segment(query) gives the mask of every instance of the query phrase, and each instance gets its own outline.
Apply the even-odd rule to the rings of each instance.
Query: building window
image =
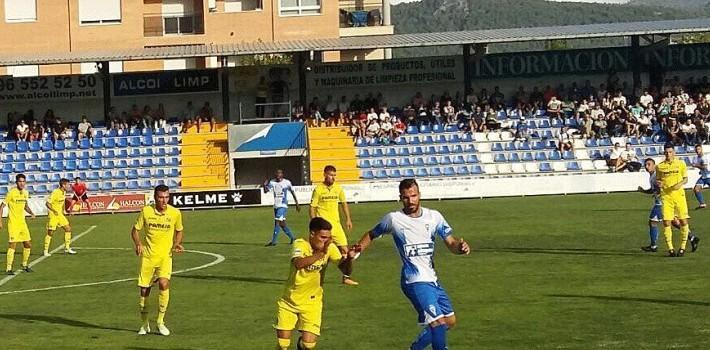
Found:
[[[187,59],[169,59],[163,60],[163,70],[175,70],[196,69],[196,59],[192,58]]]
[[[34,0],[5,0],[5,18],[6,22],[32,22],[37,20],[36,1]]]
[[[192,0],[164,0],[162,6],[162,10],[164,34],[190,34],[195,33],[195,24],[194,5]]]
[[[108,24],[112,24],[121,23],[121,0],[79,0],[79,14],[80,24],[85,25]]]
[[[16,77],[28,77],[39,76],[39,65],[24,65],[22,66],[7,66],[7,74]]]
[[[321,0],[280,0],[280,16],[293,16],[306,15],[321,14]]]
[[[225,0],[225,12],[241,12],[261,10],[263,9],[262,0]]]

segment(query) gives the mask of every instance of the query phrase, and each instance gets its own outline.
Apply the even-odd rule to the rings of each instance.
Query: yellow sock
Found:
[[[673,245],[672,234],[672,230],[671,226],[664,226],[663,234],[665,238],[666,243],[669,251],[674,249]]]
[[[48,235],[46,235],[44,241],[44,252],[48,252],[51,244],[52,236]]]
[[[139,308],[142,322],[144,324],[148,323],[148,314],[146,306],[146,297],[141,296],[139,302]]]
[[[24,248],[22,252],[22,266],[24,267],[28,266],[28,264],[30,256],[31,249],[29,248]]]
[[[290,346],[291,342],[291,340],[290,339],[286,339],[278,338],[278,344],[276,348],[276,350],[288,350]]]
[[[15,249],[13,248],[8,248],[7,253],[6,259],[7,265],[6,271],[11,271],[14,259]]]
[[[70,248],[72,233],[70,232],[65,232],[64,235],[64,245],[66,250],[69,250]]]
[[[680,249],[681,249],[685,250],[688,239],[689,233],[690,232],[689,225],[685,224],[687,225],[681,226],[680,231],[681,236]]]
[[[159,310],[157,319],[157,323],[160,324],[164,323],[164,318],[169,302],[169,289],[167,290],[163,290],[159,291],[158,301],[159,305]]]
[[[306,342],[301,339],[299,339],[299,343],[301,347],[301,348],[309,350],[315,349],[316,345],[316,342]]]

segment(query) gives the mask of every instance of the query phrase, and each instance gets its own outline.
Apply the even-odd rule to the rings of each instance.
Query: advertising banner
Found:
[[[149,203],[148,200],[148,196],[144,194],[117,194],[115,195],[95,195],[89,196],[89,205],[91,205],[91,213],[105,213],[128,212],[136,212],[140,211],[142,207]],[[79,206],[81,206],[81,214],[88,214],[87,202],[77,202],[68,210],[76,214],[79,212]],[[69,196],[65,202],[68,207],[71,198]]]
[[[102,80],[96,75],[74,75],[70,76],[49,76],[27,77],[4,77],[0,78],[0,101],[9,102],[48,101],[96,98],[102,97]]]
[[[211,191],[189,192],[180,192],[170,193],[170,204],[177,208],[202,208],[231,207],[257,205],[261,205],[261,190],[257,189],[249,189],[245,190],[229,190]]]
[[[219,79],[218,70],[213,69],[211,70],[186,70],[121,74],[113,75],[113,96],[119,96],[144,95],[203,92],[219,91]]]

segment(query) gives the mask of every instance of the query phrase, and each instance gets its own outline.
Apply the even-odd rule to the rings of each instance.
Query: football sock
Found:
[[[70,248],[72,233],[70,232],[65,232],[64,235],[64,245],[66,250],[69,250]]]
[[[290,240],[292,242],[294,239],[294,237],[289,227],[284,225],[283,230]]]
[[[696,198],[700,205],[705,204],[704,199],[702,192],[703,191],[697,191],[699,192],[694,192]]]
[[[47,252],[48,252],[49,249],[51,244],[52,236],[48,235],[46,235],[44,241],[44,251]]]
[[[315,349],[316,345],[316,342],[306,342],[299,338],[299,346],[303,349],[310,350]]]
[[[685,224],[687,225],[681,226],[680,232],[681,236],[680,249],[686,250],[685,249],[687,244],[689,233],[689,225]]]
[[[22,266],[27,268],[29,260],[31,251],[31,248],[24,248],[22,254]]]
[[[657,245],[657,241],[659,233],[659,231],[658,226],[651,226],[649,231],[650,237],[650,245],[654,247]]]
[[[286,339],[278,338],[278,343],[276,349],[277,350],[288,350],[290,346],[291,342],[291,340],[290,339]]]
[[[432,339],[432,350],[447,350],[446,337],[447,328],[446,325],[439,325],[435,327],[431,327]]]
[[[159,291],[158,301],[159,305],[159,310],[157,319],[157,323],[160,324],[164,323],[164,317],[168,306],[169,300],[169,289],[167,290],[163,290]]]
[[[280,227],[278,223],[275,223],[274,226],[273,234],[272,236],[271,243],[276,243],[278,238],[278,235],[280,231]]]
[[[141,319],[143,324],[147,324],[148,322],[148,312],[146,306],[146,297],[141,296],[139,300],[139,307]]]
[[[422,330],[415,341],[411,346],[411,350],[423,350],[427,348],[432,342],[432,336],[431,329],[428,325],[422,329]]]
[[[7,265],[6,271],[11,271],[14,259],[15,249],[13,248],[8,248],[7,253],[6,259]]]
[[[672,228],[669,226],[664,226],[663,235],[664,235],[668,250],[672,250],[674,249],[673,245],[672,236]]]

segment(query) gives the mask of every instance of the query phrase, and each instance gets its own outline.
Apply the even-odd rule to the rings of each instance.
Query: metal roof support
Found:
[[[229,102],[230,98],[229,94],[230,86],[229,73],[229,69],[223,66],[219,70],[221,77],[221,89],[222,105],[222,109],[223,121],[227,122],[231,122],[230,111],[230,104]]]
[[[464,87],[464,91],[463,89],[464,96],[468,96],[469,92],[471,89],[472,85],[470,68],[471,66],[471,57],[472,45],[468,44],[462,45],[463,51],[463,55]]]
[[[643,63],[641,57],[640,40],[640,36],[636,35],[631,37],[631,49],[632,55],[631,59],[633,82],[633,90],[634,94],[638,94],[641,88],[641,72]]]
[[[298,103],[305,109],[308,105],[307,97],[308,97],[306,89],[307,89],[307,85],[306,76],[308,67],[307,66],[310,53],[308,52],[299,52],[294,55],[295,57],[295,62],[297,66],[298,74],[299,99]]]
[[[108,61],[102,61],[96,62],[102,80],[103,96],[103,103],[104,119],[107,126],[110,126],[109,113],[112,105],[111,98],[111,81]]]

